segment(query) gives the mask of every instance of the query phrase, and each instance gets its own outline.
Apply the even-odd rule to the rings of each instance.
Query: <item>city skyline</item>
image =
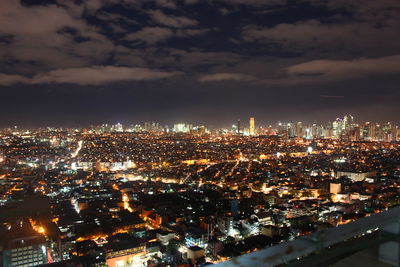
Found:
[[[399,141],[400,131],[400,127],[396,123],[390,122],[379,123],[373,122],[357,122],[353,116],[348,114],[342,118],[338,117],[333,121],[322,123],[286,122],[278,122],[274,124],[264,125],[256,124],[255,117],[249,117],[248,124],[243,123],[242,125],[239,119],[236,124],[232,124],[231,127],[217,128],[210,127],[206,125],[199,125],[188,123],[175,123],[172,125],[163,125],[157,122],[145,122],[142,124],[110,124],[92,125],[88,127],[80,128],[56,127],[48,127],[32,129],[19,128],[16,126],[0,130],[0,133],[16,135],[20,134],[29,136],[39,132],[70,133],[83,131],[88,134],[116,134],[120,133],[133,134],[163,135],[168,136],[176,134],[186,134],[196,136],[234,136],[261,137],[268,138],[270,137],[281,138],[288,141],[293,138],[309,140],[336,140],[356,142],[373,142],[377,141],[382,142],[394,142]]]
[[[0,128],[1,129],[37,130],[43,128],[66,129],[82,129],[86,128],[89,129],[95,127],[103,126],[116,127],[119,125],[131,128],[135,126],[140,126],[146,128],[146,124],[157,124],[157,126],[164,128],[172,128],[179,124],[191,125],[196,127],[201,126],[205,126],[213,130],[236,128],[250,128],[250,124],[249,120],[256,119],[253,115],[252,117],[242,118],[236,120],[221,122],[217,124],[186,120],[163,122],[156,119],[144,120],[139,121],[135,120],[123,121],[118,120],[116,121],[101,121],[97,123],[90,123],[82,125],[64,125],[60,123],[56,124],[48,124],[44,123],[40,125],[28,127],[30,126],[22,124],[7,125]],[[256,130],[258,128],[275,127],[282,125],[286,126],[301,123],[305,126],[317,125],[322,126],[330,126],[339,120],[343,120],[344,117],[348,116],[355,117],[349,114],[345,114],[342,116],[337,116],[325,121],[321,120],[315,120],[311,121],[303,120],[291,120],[261,121],[254,122]],[[399,123],[395,120],[385,120],[385,119],[376,121],[372,120],[366,120],[354,119],[354,124],[360,126],[367,124],[383,125],[389,123],[399,128]]]

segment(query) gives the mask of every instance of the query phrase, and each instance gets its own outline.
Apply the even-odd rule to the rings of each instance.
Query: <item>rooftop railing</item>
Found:
[[[350,223],[316,232],[308,236],[304,236],[287,242],[235,258],[217,265],[219,267],[225,267],[238,266],[242,267],[259,266],[280,266],[284,265],[295,266],[315,266],[320,265],[327,266],[329,262],[336,261],[358,251],[374,246],[379,245],[379,260],[387,264],[394,266],[400,266],[400,247],[399,243],[400,233],[400,207],[395,207],[388,210],[362,218]]]

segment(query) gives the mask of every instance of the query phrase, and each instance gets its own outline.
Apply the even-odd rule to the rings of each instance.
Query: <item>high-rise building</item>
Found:
[[[305,138],[310,139],[314,138],[312,136],[312,127],[308,127],[306,128],[305,129]]]
[[[2,261],[0,261],[1,266],[7,267],[10,266],[35,266],[48,263],[48,257],[46,241],[43,235],[39,234],[33,230],[29,222],[25,220],[16,223],[6,229],[5,232],[0,232],[3,240],[0,241],[0,254]]]
[[[339,118],[337,118],[332,124],[333,134],[334,138],[340,138],[342,130],[342,120]]]
[[[288,136],[291,138],[295,136],[295,129],[293,123],[289,123],[288,122],[287,127]]]
[[[193,127],[193,128],[191,132],[194,134],[200,135],[204,135],[207,131],[206,127],[204,126],[197,126]]]
[[[397,141],[398,139],[398,129],[395,124],[394,126],[393,124],[393,128],[391,129],[392,141]]]
[[[373,123],[367,122],[364,125],[362,132],[362,136],[363,140],[373,140],[375,136],[375,128]]]
[[[191,124],[179,123],[180,124],[175,124],[173,130],[174,132],[179,133],[189,133],[192,129],[193,128]]]
[[[162,132],[164,130],[162,126],[158,123],[154,122],[145,122],[144,126],[144,130],[148,132],[153,132],[151,133],[158,132]]]
[[[4,153],[2,149],[0,149],[0,163],[6,160],[5,159]]]
[[[377,133],[376,129],[376,125],[375,123],[371,123],[370,126],[370,136],[371,140],[376,140],[376,131]]]
[[[350,132],[349,136],[351,141],[360,141],[361,139],[361,131],[359,127],[357,126],[355,126]]]
[[[304,133],[303,135],[303,127],[302,122],[297,122],[296,125],[295,131],[295,135],[298,137],[303,137]]]
[[[250,117],[249,124],[249,135],[254,136],[255,134],[255,121],[254,117]]]
[[[351,115],[345,115],[342,122],[343,122],[342,126],[342,130],[347,131],[345,132],[352,130],[352,127],[354,127],[354,117]]]
[[[123,132],[123,125],[121,123],[117,123],[114,127],[114,131],[119,132]]]

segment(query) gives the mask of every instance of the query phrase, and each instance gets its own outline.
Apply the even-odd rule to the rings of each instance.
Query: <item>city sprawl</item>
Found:
[[[130,125],[102,125],[76,129],[50,127],[31,130],[14,127],[1,130],[0,137],[0,246],[4,266],[24,265],[28,266],[59,262],[97,266],[186,266],[220,262],[309,234],[319,230],[348,223],[400,204],[400,155],[399,130],[395,123],[358,122],[350,114],[328,123],[281,122],[270,125],[258,126],[254,117],[247,122],[235,121],[229,128],[211,129],[206,126],[179,123],[169,127],[153,122]]]

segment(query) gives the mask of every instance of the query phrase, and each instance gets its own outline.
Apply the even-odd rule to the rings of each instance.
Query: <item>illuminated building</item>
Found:
[[[188,133],[192,130],[192,126],[191,124],[179,123],[180,124],[175,124],[173,130],[176,133]]]
[[[225,234],[228,235],[233,232],[233,226],[234,220],[233,222],[233,217],[219,217],[217,220],[217,225],[220,231]]]
[[[206,127],[204,126],[195,126],[197,127],[193,127],[192,133],[195,134],[200,135],[204,135],[207,131]]]
[[[287,129],[288,137],[292,138],[295,137],[296,133],[295,135],[295,128],[293,127],[293,123],[288,123],[287,125]]]
[[[372,123],[370,125],[370,129],[369,133],[370,131],[370,136],[371,140],[376,140],[376,124]]]
[[[281,231],[279,230],[282,230],[278,227],[271,225],[264,225],[260,226],[260,234],[267,236],[271,238],[273,238],[279,235]]]
[[[9,241],[12,242],[12,245],[6,249],[3,249],[3,265],[1,265],[5,267],[12,266],[34,266],[47,263],[47,253],[46,244],[44,238],[40,239],[32,237],[27,237],[28,239],[13,240]]]
[[[9,227],[4,233],[0,232],[3,240],[0,243],[0,254],[2,259],[1,266],[7,267],[22,266],[34,266],[48,263],[48,255],[45,237],[41,234],[34,231],[28,222],[22,220],[21,222]]]
[[[336,177],[339,178],[343,176],[347,177],[352,180],[355,181],[361,181],[365,180],[366,177],[371,176],[373,176],[377,173],[373,172],[354,172],[342,171],[338,171]]]
[[[107,266],[112,267],[117,267],[130,266],[134,265],[136,258],[142,255],[146,254],[146,248],[145,244],[130,243],[123,246],[114,246],[106,252],[106,260]]]
[[[255,134],[255,121],[254,117],[250,117],[249,122],[249,134],[250,136],[254,136]]]
[[[340,138],[342,132],[342,128],[343,122],[340,118],[337,118],[332,124],[333,133],[333,137],[336,138]]]
[[[161,132],[163,131],[163,127],[158,123],[152,122],[145,122],[144,126],[144,130],[151,133]]]
[[[156,234],[157,238],[157,239],[161,244],[165,246],[169,244],[170,240],[176,238],[176,234],[171,232],[161,232]]]
[[[306,132],[305,137],[308,139],[312,139],[313,137],[312,132],[312,128],[309,127],[305,129],[305,134]]]
[[[400,130],[400,129],[398,129],[395,125],[392,130],[393,138],[392,142],[393,141],[397,141],[399,140],[398,138]]]
[[[304,133],[303,132],[303,127],[302,122],[297,122],[295,128],[295,135],[298,137],[303,137]]]
[[[185,239],[185,243],[187,247],[197,246],[200,247],[205,247],[207,243],[209,235],[206,232],[199,228],[191,228],[186,234]]]
[[[0,149],[0,163],[6,160],[5,159],[5,158],[3,150]]]
[[[337,194],[341,192],[341,184],[339,183],[330,183],[330,193],[335,194]]]
[[[345,132],[350,131],[354,121],[354,117],[351,115],[347,116],[346,114],[343,119],[342,130],[347,131]]]
[[[114,267],[131,266],[135,266],[135,262],[142,256],[146,255],[146,245],[139,240],[130,236],[126,234],[120,234],[112,237],[107,245],[105,249],[105,253],[107,266]]]
[[[384,124],[382,128],[383,134],[383,138],[382,140],[386,142],[397,141],[397,130],[396,126],[392,123],[390,122],[388,122]]]
[[[205,250],[203,248],[196,246],[192,246],[194,247],[189,247],[187,250],[187,258],[193,263],[191,264],[195,264],[197,260],[205,256]]]
[[[359,127],[357,126],[353,128],[350,132],[351,135],[350,138],[352,141],[360,141],[361,139],[361,131]]]
[[[123,125],[119,123],[118,122],[115,126],[115,128],[114,128],[116,132],[123,132]]]

